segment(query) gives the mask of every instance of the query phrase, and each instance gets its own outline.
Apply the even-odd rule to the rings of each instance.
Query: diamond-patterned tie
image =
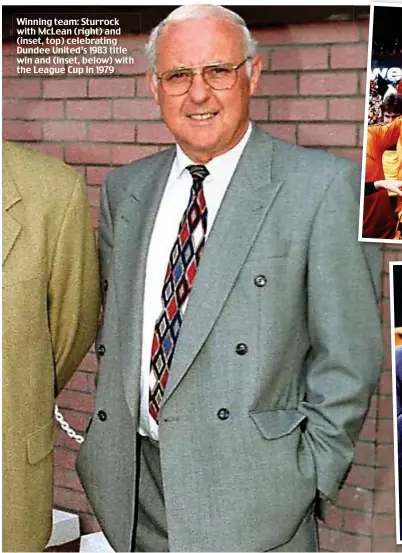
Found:
[[[151,353],[149,401],[149,412],[153,419],[158,423],[158,414],[167,382],[169,371],[182,323],[190,292],[195,279],[198,266],[204,246],[207,227],[207,209],[203,189],[203,181],[209,173],[206,167],[202,165],[191,165],[187,167],[192,176],[193,180],[189,201],[179,226],[178,236],[174,243],[170,254],[162,292],[162,312],[156,321]]]

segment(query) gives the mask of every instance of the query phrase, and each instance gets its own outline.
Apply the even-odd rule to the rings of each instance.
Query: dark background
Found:
[[[373,40],[385,40],[400,37],[402,38],[402,7],[397,7],[375,6],[374,9],[374,17]]]
[[[402,7],[392,7],[374,6],[374,13],[373,37],[372,46],[372,55],[378,59],[389,56],[396,56],[402,54]]]
[[[402,265],[394,265],[393,268],[394,305],[395,327],[402,327]]]

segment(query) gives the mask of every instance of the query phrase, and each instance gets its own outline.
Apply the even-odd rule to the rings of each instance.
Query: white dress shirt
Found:
[[[139,432],[157,441],[159,436],[158,425],[150,415],[148,410],[149,400],[149,384],[151,352],[155,323],[162,311],[162,304],[161,295],[170,253],[177,236],[181,219],[189,201],[192,182],[192,178],[186,167],[194,163],[177,144],[176,153],[159,208],[152,234],[147,259],[143,311],[143,333],[141,371],[141,394]],[[205,165],[209,172],[203,183],[204,194],[207,207],[207,238],[210,232],[223,198],[241,155],[251,134],[252,126],[250,122],[244,137],[232,149],[221,155],[214,158]]]

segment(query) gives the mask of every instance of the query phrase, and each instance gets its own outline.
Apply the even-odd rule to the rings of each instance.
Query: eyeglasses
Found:
[[[235,85],[237,77],[237,70],[244,64],[252,58],[248,57],[240,63],[236,65],[229,63],[220,63],[212,64],[202,67],[185,67],[167,71],[157,76],[166,95],[173,96],[178,96],[186,94],[192,85],[195,74],[201,74],[205,83],[214,90],[221,90],[230,89]]]

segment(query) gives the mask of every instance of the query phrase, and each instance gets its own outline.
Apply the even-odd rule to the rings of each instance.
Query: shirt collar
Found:
[[[252,129],[252,125],[250,121],[246,132],[240,141],[232,148],[230,150],[219,156],[215,157],[205,165],[212,176],[215,173],[219,170],[228,166],[231,166],[235,168],[246,145],[250,136]],[[176,156],[174,162],[175,167],[174,167],[177,177],[181,177],[187,166],[194,164],[194,161],[189,158],[178,144],[176,144]]]

